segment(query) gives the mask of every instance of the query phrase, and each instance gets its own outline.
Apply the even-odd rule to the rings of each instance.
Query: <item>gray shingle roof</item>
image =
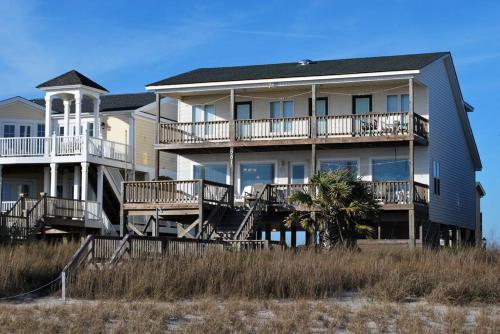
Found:
[[[75,70],[70,71],[63,74],[38,85],[36,88],[44,88],[60,86],[83,85],[89,87],[94,88],[108,92],[108,90],[79,72]]]
[[[100,107],[101,112],[119,111],[126,110],[134,110],[151,103],[155,101],[155,94],[153,93],[146,92],[144,93],[116,94],[101,95],[100,100],[101,100]],[[93,112],[93,102],[90,98],[84,97],[82,103],[82,112],[87,112],[89,113]],[[55,113],[63,113],[64,107],[61,99],[53,99],[53,109]],[[33,99],[31,101],[45,107],[45,99]],[[70,112],[74,113],[74,103],[72,103]]]
[[[333,60],[316,61],[304,66],[297,63],[286,63],[259,65],[229,67],[207,68],[201,68],[174,76],[152,83],[146,86],[154,86],[184,84],[247,80],[317,76],[350,74],[393,71],[412,70],[417,70],[444,56],[449,54],[449,52],[437,52],[431,53],[390,56]]]

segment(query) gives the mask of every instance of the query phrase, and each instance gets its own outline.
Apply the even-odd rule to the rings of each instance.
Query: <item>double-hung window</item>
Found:
[[[37,137],[45,137],[45,124],[37,124]]]
[[[286,118],[292,118],[294,114],[294,101],[276,101],[270,103],[270,108],[271,128],[271,132],[292,132],[292,121]]]
[[[3,128],[3,135],[4,137],[9,138],[15,137],[15,125],[9,124],[5,124]]]
[[[27,125],[20,125],[19,129],[20,131],[20,137],[31,137],[31,126]]]
[[[402,94],[400,95],[387,95],[387,112],[408,112],[409,110],[409,95],[407,94]]]

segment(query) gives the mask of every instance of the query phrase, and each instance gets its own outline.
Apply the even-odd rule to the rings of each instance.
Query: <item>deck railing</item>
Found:
[[[410,202],[409,181],[394,181],[372,182],[365,181],[365,183],[370,189],[376,201],[382,204],[409,204]],[[300,191],[312,191],[311,185],[307,184],[270,184],[271,191],[270,192],[269,203],[273,205],[288,205],[288,199],[293,192]],[[415,182],[414,185],[414,202],[423,204],[428,203],[428,187],[427,185]]]
[[[53,136],[49,137],[26,137],[0,138],[0,157],[34,157],[67,156],[78,156],[86,154],[103,158],[127,162],[132,160],[128,145],[83,135],[77,136]]]
[[[182,203],[186,204],[193,203],[199,203],[200,200],[210,203],[217,203],[224,199],[225,195],[230,186],[223,184],[202,180],[191,180],[183,181],[177,180],[175,181],[139,181],[123,182],[124,192],[124,203],[163,203],[167,204]],[[203,188],[203,194],[201,191]]]
[[[183,144],[213,142],[230,142],[230,129],[234,126],[234,140],[239,141],[293,139],[306,139],[312,137],[311,128],[311,117],[305,116],[303,117],[276,118],[235,120],[234,122],[226,121],[167,123],[160,124],[160,130],[159,143],[164,144]],[[411,132],[408,112],[395,112],[393,113],[377,113],[318,116],[316,120],[316,137],[321,138],[350,137],[390,136],[407,135]],[[428,120],[420,115],[414,114],[413,133],[427,139],[428,131]]]

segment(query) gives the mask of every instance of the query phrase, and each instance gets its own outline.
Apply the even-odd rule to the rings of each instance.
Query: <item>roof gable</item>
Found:
[[[375,57],[332,60],[317,61],[302,65],[296,62],[292,63],[286,63],[259,65],[229,67],[207,68],[201,68],[174,76],[152,83],[146,86],[157,86],[187,84],[217,82],[236,81],[268,79],[319,76],[353,74],[411,70],[417,70],[440,58],[450,53],[448,52]]]
[[[89,78],[74,69],[63,74],[38,85],[36,88],[46,88],[63,86],[67,86],[80,85],[108,92],[108,90]]]

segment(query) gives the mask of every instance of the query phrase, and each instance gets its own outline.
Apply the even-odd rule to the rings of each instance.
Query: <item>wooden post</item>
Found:
[[[382,224],[378,223],[377,228],[377,239],[380,240],[381,240],[381,225]]]
[[[285,226],[281,226],[280,229],[280,244],[281,242],[284,246],[286,243],[286,230]]]
[[[198,229],[197,234],[201,231],[202,231],[204,220],[204,181],[202,178],[199,182],[199,192],[200,190],[199,199],[199,216]],[[199,237],[203,239],[203,235],[199,235],[201,236]]]
[[[311,130],[310,137],[312,138],[316,138],[317,134],[317,129],[316,108],[316,85],[312,85],[311,102],[311,115],[310,122],[311,120],[310,127],[310,132]]]
[[[414,93],[413,80],[411,77],[409,80],[409,131],[410,135],[409,146],[409,156],[408,160],[409,166],[409,200],[410,208],[408,212],[408,216],[409,240],[409,244],[410,248],[414,248],[416,246],[415,231],[415,220],[414,197],[414,128],[413,124],[414,116]]]
[[[311,233],[308,232],[310,231],[305,230],[305,240],[306,246],[309,246],[307,247],[311,246]]]
[[[291,226],[291,246],[292,248],[296,248],[296,236],[297,230],[295,226]]]
[[[229,125],[229,135],[230,143],[234,142],[236,140],[235,133],[235,106],[235,93],[234,89],[230,89],[230,104],[229,108],[230,112]]]
[[[235,152],[234,147],[230,147],[229,156],[229,171],[230,185],[232,188],[231,196],[230,200],[231,206],[234,205],[234,199],[235,179]]]
[[[262,228],[263,227],[260,226],[256,227],[256,240],[262,240]]]
[[[267,241],[271,241],[271,226],[270,224],[266,224],[265,227],[266,237],[265,237]]]
[[[121,188],[121,195],[122,197],[120,205],[120,237],[124,238],[127,222],[127,213],[124,209],[124,206],[126,197],[125,190],[125,186],[123,182],[122,181]]]
[[[316,165],[317,158],[316,151],[316,144],[312,144],[311,151],[311,158],[310,173],[310,177],[309,182],[310,182],[315,173],[317,168]]]
[[[161,94],[157,93],[156,96],[156,120],[157,124],[156,129],[156,142],[160,144],[160,130],[161,108]],[[159,180],[160,168],[160,152],[157,148],[155,151],[155,180]]]

